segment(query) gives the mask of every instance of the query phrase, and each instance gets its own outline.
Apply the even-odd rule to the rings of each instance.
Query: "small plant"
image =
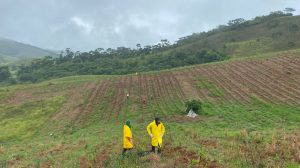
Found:
[[[202,113],[202,102],[198,100],[191,100],[186,102],[185,101],[185,105],[187,109],[186,108],[186,112],[188,112],[192,109],[195,113],[199,114]]]
[[[292,32],[296,32],[300,29],[298,25],[296,24],[291,24],[293,25],[289,25],[289,31]]]
[[[196,166],[199,162],[199,160],[193,159],[191,161],[191,165],[194,166]]]
[[[274,20],[272,21],[268,23],[267,22],[267,27],[270,29],[278,27],[279,23],[279,22],[280,21]]]
[[[288,47],[291,48],[295,46],[295,42],[288,42]]]

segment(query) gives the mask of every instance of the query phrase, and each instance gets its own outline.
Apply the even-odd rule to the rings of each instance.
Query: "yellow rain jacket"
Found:
[[[133,148],[133,144],[130,144],[132,143],[128,140],[131,139],[132,139],[132,133],[130,128],[126,125],[124,125],[123,130],[123,148],[125,149],[129,149]]]
[[[147,127],[147,131],[149,135],[153,134],[152,141],[152,146],[158,147],[156,146],[162,146],[162,138],[165,132],[165,128],[162,122],[157,126],[155,122],[155,119],[154,121],[150,123]]]

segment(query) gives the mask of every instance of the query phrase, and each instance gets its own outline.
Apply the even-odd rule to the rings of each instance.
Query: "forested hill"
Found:
[[[196,33],[186,37],[181,38],[172,45],[166,38],[157,44],[153,45],[142,46],[138,43],[136,49],[121,47],[114,49],[109,48],[107,49],[99,48],[93,51],[87,52],[75,52],[70,49],[66,49],[58,58],[48,57],[36,60],[30,65],[20,67],[17,76],[20,81],[30,81],[34,82],[52,78],[75,75],[98,74],[124,74],[147,71],[167,69],[175,67],[219,61],[235,56],[247,56],[270,52],[292,49],[300,47],[300,16],[292,16],[292,14],[279,11],[273,12],[266,16],[257,17],[251,20],[245,20],[241,18],[229,21],[227,25],[222,25],[217,28],[207,32]]]

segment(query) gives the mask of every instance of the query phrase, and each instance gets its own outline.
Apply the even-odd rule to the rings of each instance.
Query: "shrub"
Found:
[[[38,80],[37,79],[34,75],[27,73],[21,75],[19,75],[18,78],[19,81],[24,82],[30,81],[30,82],[34,83]]]
[[[267,23],[267,28],[272,29],[278,27],[279,23],[279,21],[277,20],[273,20]]]
[[[289,31],[291,32],[295,32],[299,30],[299,26],[296,24],[291,24],[293,25],[289,25]]]
[[[291,48],[295,46],[295,42],[288,42],[288,47]]]
[[[195,113],[199,114],[202,113],[202,102],[198,100],[192,100],[185,102],[185,104],[186,108],[187,106],[186,112],[190,111],[192,109]]]
[[[11,75],[11,74],[7,66],[3,66],[5,67],[0,67],[0,82],[9,80],[9,79]]]
[[[282,36],[283,33],[281,31],[277,31],[279,32],[272,33],[272,38],[276,38]]]

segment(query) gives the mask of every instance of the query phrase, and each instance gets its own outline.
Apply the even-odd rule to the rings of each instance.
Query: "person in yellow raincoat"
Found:
[[[125,125],[123,127],[123,154],[127,151],[132,149],[133,147],[133,138],[131,128],[131,124],[130,120],[126,120]]]
[[[152,140],[152,148],[151,152],[155,152],[155,150],[157,147],[158,153],[161,153],[162,142],[162,138],[163,138],[165,132],[165,128],[163,124],[157,116],[154,121],[150,123],[147,127],[147,131],[150,136],[151,136]]]

